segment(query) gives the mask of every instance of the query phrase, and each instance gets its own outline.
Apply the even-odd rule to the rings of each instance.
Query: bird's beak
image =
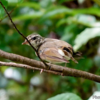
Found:
[[[22,45],[27,44],[29,43],[26,41],[25,40],[22,44]]]

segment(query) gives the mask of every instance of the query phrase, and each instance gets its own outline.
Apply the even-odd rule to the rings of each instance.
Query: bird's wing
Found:
[[[40,57],[44,60],[55,63],[58,63],[61,62],[59,63],[64,62],[68,63],[69,61],[62,56],[58,51],[58,49],[54,48],[44,48],[43,50],[38,53],[40,53]]]
[[[62,46],[65,47],[63,46],[68,47],[72,48],[72,46],[68,43],[64,41],[56,39],[49,38],[45,38],[45,42],[46,40],[45,45],[47,46],[54,47],[52,46],[60,47],[58,46]],[[50,45],[47,45],[48,44]]]
[[[43,54],[47,57],[48,56],[50,58],[54,59],[54,57],[58,57],[55,59],[59,59],[58,58],[62,60],[62,58],[65,62],[65,60],[69,61],[67,60],[72,59],[75,63],[79,63],[73,58],[73,50],[72,46],[68,43],[64,41],[56,39],[54,39],[46,38],[45,40],[46,42],[42,45],[40,49],[45,51],[44,52]],[[44,48],[50,48],[45,50],[44,49]]]
[[[66,57],[70,57],[68,58],[72,59],[72,61],[76,62],[74,63],[79,63],[74,59],[73,54],[73,48],[67,47],[62,47],[62,51],[64,52],[65,56]]]

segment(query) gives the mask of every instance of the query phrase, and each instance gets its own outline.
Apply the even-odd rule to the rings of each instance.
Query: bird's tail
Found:
[[[82,57],[82,53],[78,51],[79,52],[74,52],[73,54],[73,58],[74,57],[78,58],[76,57]]]

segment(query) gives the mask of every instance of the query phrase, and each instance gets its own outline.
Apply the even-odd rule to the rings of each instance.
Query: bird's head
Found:
[[[38,34],[32,34],[28,36],[27,37],[27,38],[32,45],[35,49],[39,49],[37,48],[44,42],[44,38]],[[21,44],[24,44],[29,45],[28,41],[25,39],[25,41]]]

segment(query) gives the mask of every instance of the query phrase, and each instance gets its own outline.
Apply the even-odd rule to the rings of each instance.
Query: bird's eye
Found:
[[[38,37],[33,37],[32,40],[34,40]]]

